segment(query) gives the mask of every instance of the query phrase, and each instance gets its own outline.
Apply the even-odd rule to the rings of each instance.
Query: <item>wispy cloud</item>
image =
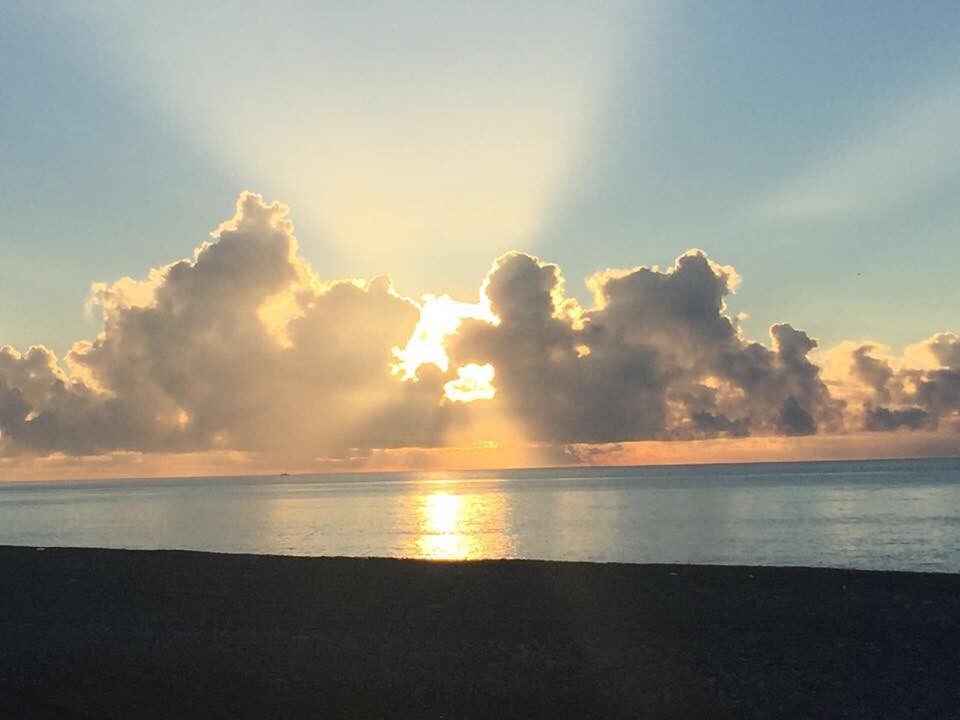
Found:
[[[960,172],[960,145],[957,141],[957,129],[960,125],[960,86],[951,84],[897,99],[874,117],[864,118],[861,134],[845,146],[830,148],[828,156],[817,160],[798,177],[787,181],[770,195],[757,203],[753,212],[762,217],[775,220],[797,220],[842,217],[880,212],[907,201]]]

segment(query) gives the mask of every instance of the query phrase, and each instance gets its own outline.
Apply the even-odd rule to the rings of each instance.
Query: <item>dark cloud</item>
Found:
[[[926,411],[920,408],[914,407],[897,410],[893,410],[883,407],[869,407],[865,407],[865,420],[864,425],[865,429],[873,431],[889,431],[904,427],[916,430],[929,428],[933,417]]]
[[[486,292],[500,325],[469,321],[451,343],[451,353],[458,361],[490,362],[497,370],[498,401],[525,423],[533,439],[554,442],[609,442],[640,439],[692,438],[725,434],[741,436],[751,433],[805,434],[840,428],[842,404],[833,399],[807,355],[817,344],[804,333],[782,324],[771,329],[773,349],[743,339],[734,321],[725,312],[724,298],[731,292],[737,279],[732,269],[712,262],[700,251],[689,251],[665,272],[645,267],[599,274],[590,279],[597,307],[581,314],[563,295],[563,282],[558,268],[517,252],[499,258],[487,280]]]
[[[888,363],[869,354],[876,349],[874,345],[864,345],[855,349],[852,354],[853,358],[853,372],[862,382],[875,391],[878,402],[889,402],[891,393],[888,386],[894,374]]]
[[[888,359],[874,356],[880,351],[877,345],[868,343],[855,347],[851,352],[851,375],[869,389],[869,396],[863,407],[863,429],[878,431],[906,428],[917,430],[938,429],[945,421],[956,423],[960,414],[960,338],[951,333],[938,333],[926,341],[912,348],[913,356],[924,355],[933,360],[934,367],[915,368],[901,362],[901,367],[894,369]]]

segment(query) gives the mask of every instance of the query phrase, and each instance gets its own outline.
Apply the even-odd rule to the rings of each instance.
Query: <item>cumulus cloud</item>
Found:
[[[804,333],[784,324],[771,328],[772,348],[744,339],[735,320],[725,313],[724,299],[739,282],[734,270],[709,260],[701,250],[687,251],[667,271],[644,267],[596,274],[588,282],[595,295],[595,308],[583,310],[565,296],[560,268],[519,252],[498,259],[484,286],[498,326],[469,320],[451,342],[451,354],[459,361],[489,362],[497,371],[497,401],[506,405],[512,415],[523,418],[533,439],[554,442],[610,442],[641,439],[688,439],[718,435],[775,434],[805,434],[840,428],[842,404],[833,399],[807,355],[817,344]]]
[[[831,352],[833,384],[840,386],[852,398],[856,398],[858,405],[853,414],[852,422],[866,430],[879,431],[903,428],[913,430],[960,429],[960,338],[952,333],[937,333],[927,340],[907,348],[901,358],[890,356],[879,343],[847,343]]]
[[[66,357],[70,377],[60,370],[51,352],[35,347],[23,356],[5,348],[0,366],[0,421],[5,451],[92,453],[108,450],[185,451],[213,448],[325,453],[350,448],[435,443],[438,411],[430,384],[404,385],[389,374],[393,348],[407,340],[419,317],[416,305],[396,294],[387,278],[323,284],[299,255],[286,207],[247,192],[239,198],[235,217],[219,227],[192,257],[151,272],[146,281],[123,280],[94,288],[96,302],[103,310],[104,329],[94,341],[77,343]]]
[[[649,266],[599,272],[587,280],[594,302],[588,309],[566,295],[559,267],[515,251],[498,258],[482,283],[478,303],[466,303],[435,295],[418,302],[398,294],[387,277],[325,282],[300,255],[286,206],[243,192],[234,217],[221,225],[190,257],[150,271],[144,280],[126,278],[93,286],[92,304],[102,312],[103,330],[91,341],[78,342],[61,362],[45,347],[0,349],[0,456],[88,456],[107,453],[245,454],[354,465],[370,457],[395,457],[400,449],[438,458],[433,448],[469,447],[479,440],[553,447],[576,446],[576,457],[590,457],[590,446],[634,441],[801,436],[859,431],[960,429],[960,339],[944,332],[892,359],[875,343],[846,343],[828,353],[827,371],[813,360],[817,341],[786,323],[772,326],[768,344],[747,340],[724,304],[740,280],[733,268],[716,263],[698,249],[683,254],[667,270]]]

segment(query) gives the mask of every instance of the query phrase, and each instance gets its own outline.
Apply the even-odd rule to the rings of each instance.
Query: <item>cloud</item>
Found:
[[[685,252],[667,271],[644,267],[599,273],[587,281],[595,295],[595,308],[584,311],[564,296],[560,268],[519,252],[500,257],[485,282],[485,292],[499,325],[467,321],[451,342],[451,354],[458,361],[486,362],[496,368],[498,394],[494,401],[505,404],[509,413],[525,422],[532,439],[551,442],[611,442],[642,439],[688,439],[718,435],[775,434],[808,434],[840,427],[842,404],[833,399],[807,355],[817,344],[804,333],[784,324],[772,327],[773,349],[743,339],[735,320],[726,314],[724,300],[739,280],[733,269],[711,261],[701,250]]]
[[[785,322],[772,326],[768,345],[747,340],[724,304],[740,280],[732,267],[717,264],[701,250],[686,251],[667,269],[643,266],[603,271],[587,279],[595,301],[588,309],[566,296],[560,267],[517,251],[496,259],[473,304],[433,295],[419,303],[397,293],[388,277],[324,281],[300,254],[286,206],[243,192],[233,218],[219,226],[191,257],[150,271],[144,280],[126,278],[93,286],[92,306],[102,313],[103,329],[94,340],[77,342],[61,362],[45,347],[0,348],[0,467],[11,468],[18,458],[52,458],[48,467],[64,466],[61,457],[182,457],[182,467],[204,467],[202,456],[225,458],[262,467],[354,467],[372,462],[449,458],[465,447],[462,457],[509,457],[590,458],[624,442],[768,438],[899,430],[960,432],[960,338],[944,332],[908,349],[901,359],[887,357],[878,343],[844,343],[815,362],[816,340]]]
[[[399,383],[389,374],[393,348],[407,340],[418,320],[418,306],[394,292],[388,278],[323,284],[299,255],[285,206],[246,192],[238,199],[236,216],[222,226],[189,258],[152,271],[144,282],[127,279],[93,288],[103,313],[104,329],[94,341],[77,343],[65,359],[72,375],[61,372],[51,352],[35,347],[22,357],[7,348],[0,371],[4,451],[94,453],[109,450],[176,451],[223,449],[329,453],[352,447],[387,447],[435,442],[437,407],[428,381],[414,386]]]
[[[929,427],[933,419],[928,412],[916,407],[912,407],[901,410],[891,410],[885,407],[868,407],[864,409],[865,417],[864,428],[868,430],[894,430],[901,427],[905,427],[915,430]]]
[[[57,451],[73,454],[82,454],[120,448],[142,443],[151,430],[142,426],[141,417],[122,401],[110,395],[98,392],[81,382],[72,380],[58,367],[53,353],[44,347],[34,346],[22,355],[8,346],[0,350],[0,454],[14,453],[20,448],[27,448],[42,454]]]
[[[879,343],[848,343],[832,352],[836,366],[834,383],[846,386],[848,395],[859,398],[860,416],[854,420],[864,429],[876,431],[904,428],[912,430],[935,430],[943,427],[960,429],[960,338],[952,333],[937,333],[927,340],[907,348],[901,358],[887,356]]]

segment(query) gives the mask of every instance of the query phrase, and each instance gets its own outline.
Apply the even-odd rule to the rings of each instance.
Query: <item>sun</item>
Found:
[[[457,369],[457,378],[444,384],[444,397],[448,400],[454,402],[471,402],[475,400],[491,399],[497,394],[493,382],[495,373],[494,368],[491,364],[480,365],[472,363]]]
[[[405,381],[415,381],[420,365],[433,364],[445,372],[449,370],[449,359],[445,345],[447,338],[457,332],[464,319],[476,319],[495,325],[500,323],[487,303],[468,303],[455,300],[449,296],[427,294],[422,297],[420,308],[420,318],[410,338],[403,348],[394,348],[393,352],[395,359],[390,371]],[[444,384],[444,397],[451,402],[470,402],[477,400],[493,398],[496,392],[493,386],[494,368],[491,364],[479,365],[472,363],[457,369],[457,378]]]

